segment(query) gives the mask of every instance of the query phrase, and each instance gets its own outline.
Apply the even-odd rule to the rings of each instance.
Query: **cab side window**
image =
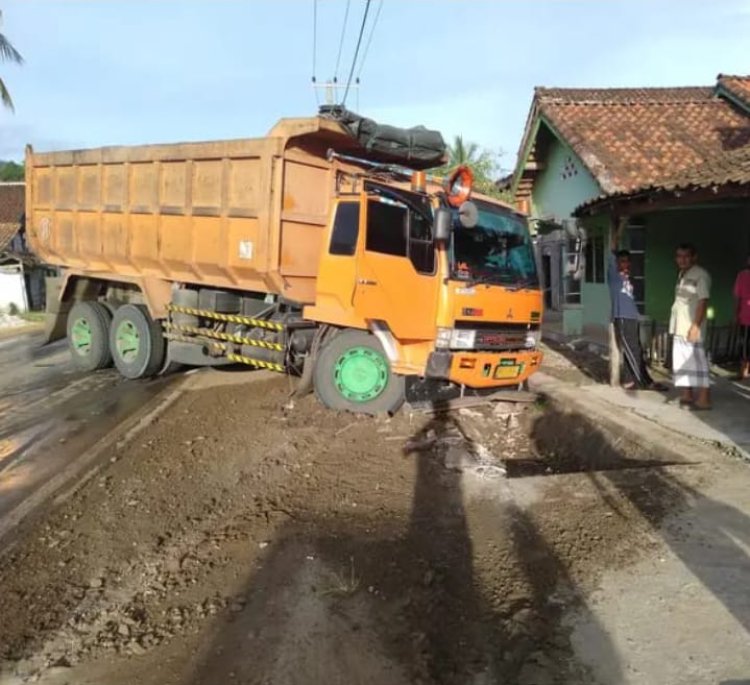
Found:
[[[408,215],[406,207],[399,204],[377,200],[370,200],[368,204],[368,214],[366,248],[369,251],[398,256],[407,256],[407,219]]]
[[[366,246],[366,250],[395,256],[408,257],[418,272],[432,275],[435,270],[435,250],[432,238],[432,227],[430,222],[421,215],[402,204],[390,201],[370,200],[368,207],[368,220]]]
[[[329,253],[333,255],[351,256],[355,254],[359,228],[360,206],[358,202],[342,202],[338,206],[331,239]]]
[[[432,238],[432,224],[420,214],[414,211],[409,211],[409,257],[416,270],[421,273],[428,274],[433,274],[435,271],[435,247]]]

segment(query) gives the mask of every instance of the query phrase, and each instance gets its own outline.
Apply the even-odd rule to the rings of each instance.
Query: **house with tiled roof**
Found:
[[[733,313],[732,284],[750,248],[750,77],[720,75],[714,87],[581,89],[536,88],[510,188],[517,204],[529,213],[535,229],[543,277],[547,320],[568,335],[605,339],[611,310],[605,272],[610,232],[621,216],[629,221],[624,241],[633,254],[634,285],[640,311],[660,331],[668,321],[676,276],[673,255],[676,244],[690,241],[698,248],[701,263],[711,272],[713,283],[712,307],[714,326],[730,328]]]

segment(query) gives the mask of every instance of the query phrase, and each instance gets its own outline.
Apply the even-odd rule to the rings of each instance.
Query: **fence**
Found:
[[[740,353],[743,339],[739,326],[735,325],[717,326],[712,319],[707,326],[705,346],[710,361],[721,363],[739,361]],[[671,337],[668,332],[668,324],[653,322],[648,325],[643,326],[644,346],[649,363],[662,365],[671,369]]]

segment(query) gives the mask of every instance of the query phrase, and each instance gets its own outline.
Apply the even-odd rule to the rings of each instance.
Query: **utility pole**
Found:
[[[340,96],[346,88],[346,85],[338,82],[337,78],[333,78],[319,83],[313,79],[312,86],[316,92],[321,90],[324,92],[326,105],[333,105],[339,103],[341,99]],[[358,78],[349,88],[350,91],[355,91],[357,99],[357,109],[359,105],[359,93],[360,83]]]

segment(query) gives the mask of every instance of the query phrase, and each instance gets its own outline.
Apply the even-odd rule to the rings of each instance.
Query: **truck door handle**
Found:
[[[378,285],[378,282],[376,281],[365,279],[359,278],[361,279],[357,279],[357,283],[361,285]]]

